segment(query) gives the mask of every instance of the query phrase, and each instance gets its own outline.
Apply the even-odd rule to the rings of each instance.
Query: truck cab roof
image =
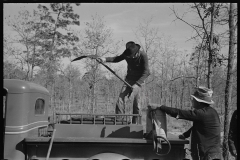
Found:
[[[37,84],[21,80],[15,79],[4,79],[4,87],[7,89],[8,93],[32,93],[39,92],[37,93],[41,92],[41,93],[49,95],[49,91],[45,88]]]

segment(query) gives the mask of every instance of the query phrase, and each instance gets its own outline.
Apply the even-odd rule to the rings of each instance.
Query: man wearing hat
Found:
[[[181,139],[189,138],[191,134],[191,152],[192,160],[205,160],[222,159],[220,144],[221,143],[220,138],[220,122],[218,114],[216,110],[209,105],[214,103],[211,98],[213,91],[205,87],[198,87],[192,96],[191,94],[192,100],[192,104],[193,110],[184,110],[168,107],[164,105],[158,106],[149,104],[149,108],[153,110],[154,109],[159,109],[165,112],[171,116],[179,119],[183,119],[188,120],[193,122],[193,126],[187,131],[178,137]]]
[[[123,114],[125,113],[125,109],[126,101],[129,97],[133,97],[133,114],[139,114],[140,112],[140,90],[145,80],[150,74],[148,63],[148,58],[146,53],[139,48],[141,48],[139,44],[136,44],[132,41],[126,43],[126,49],[121,55],[113,57],[98,58],[103,62],[110,62],[115,63],[119,62],[123,60],[126,60],[128,66],[127,67],[127,74],[125,80],[127,82],[131,85],[132,85],[133,90],[124,84],[122,88],[118,99],[116,105],[115,113],[118,114]],[[133,117],[132,119],[132,123],[136,123],[137,117]]]

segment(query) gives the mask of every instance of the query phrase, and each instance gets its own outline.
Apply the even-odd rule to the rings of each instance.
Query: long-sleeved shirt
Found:
[[[233,153],[232,151],[235,150],[237,151],[238,147],[237,149],[237,110],[235,110],[232,116],[230,123],[230,125],[228,137],[228,143],[230,152]]]
[[[168,114],[173,117],[178,117],[179,119],[183,119],[193,121],[193,125],[186,133],[186,131],[184,136],[189,137],[191,132],[192,136],[191,137],[191,152],[195,154],[200,154],[198,155],[203,156],[207,154],[215,153],[219,153],[221,152],[220,145],[221,145],[220,138],[220,122],[218,114],[215,109],[209,106],[206,106],[200,109],[190,110],[182,110],[174,108],[163,106],[161,106],[160,109]]]
[[[136,81],[137,84],[140,85],[144,82],[144,81],[150,74],[148,63],[148,58],[147,54],[143,51],[140,51],[139,49],[139,56],[138,56],[135,58],[129,58],[125,56],[124,55],[124,51],[121,55],[114,57],[106,57],[106,62],[112,62],[114,63],[122,61],[122,60],[126,60],[128,65],[127,70],[127,74],[126,78],[127,80]]]
[[[148,62],[148,58],[147,54],[143,51],[140,51],[139,49],[139,56],[138,56],[135,58],[129,58],[125,56],[124,57],[124,53],[118,56],[112,57],[106,57],[106,62],[112,62],[114,63],[119,62],[123,60],[127,60],[126,61],[128,65],[127,70],[127,74],[126,78],[127,80],[136,81],[137,84],[140,85],[141,85],[150,74]]]

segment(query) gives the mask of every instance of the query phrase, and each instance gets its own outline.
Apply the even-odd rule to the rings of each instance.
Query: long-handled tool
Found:
[[[83,59],[84,58],[89,58],[94,59],[99,63],[103,65],[105,67],[117,77],[129,87],[132,89],[133,89],[131,85],[127,82],[124,80],[119,76],[110,68],[102,62],[97,59],[100,58],[96,55],[83,55],[85,56],[81,56],[76,58],[71,61],[71,62]]]
[[[46,160],[48,160],[51,152],[53,141],[55,135],[56,129],[54,129],[53,132],[50,143],[47,154]]]

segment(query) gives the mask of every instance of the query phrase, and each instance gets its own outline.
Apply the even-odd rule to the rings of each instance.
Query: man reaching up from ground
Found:
[[[179,136],[179,138],[187,138],[191,136],[191,152],[192,160],[212,160],[216,159],[221,160],[222,158],[221,153],[220,128],[220,120],[217,111],[210,105],[214,103],[211,99],[213,91],[205,87],[198,87],[192,96],[191,94],[192,100],[192,106],[195,110],[184,110],[168,107],[164,105],[158,106],[149,104],[149,109],[159,109],[165,112],[171,116],[179,119],[183,119],[188,120],[193,122],[193,126],[186,132]]]

